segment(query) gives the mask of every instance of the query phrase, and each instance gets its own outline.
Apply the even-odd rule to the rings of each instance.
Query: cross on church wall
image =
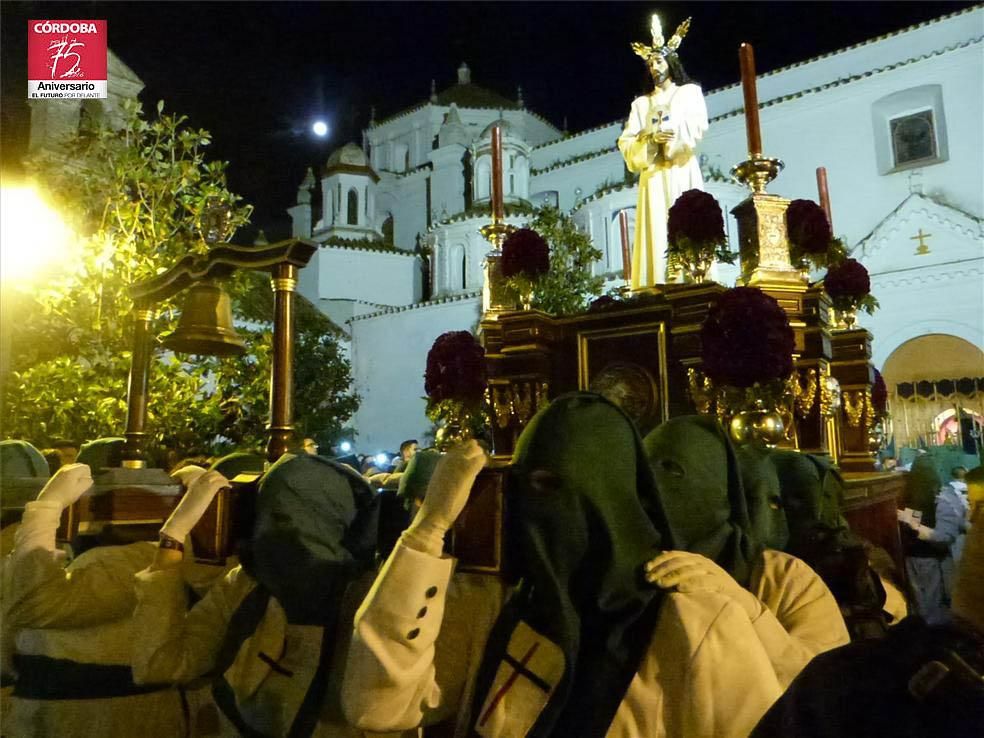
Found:
[[[925,240],[933,235],[924,233],[920,226],[918,233],[909,239],[912,240],[917,240],[919,243],[914,255],[925,255],[930,253],[930,248],[925,244]]]

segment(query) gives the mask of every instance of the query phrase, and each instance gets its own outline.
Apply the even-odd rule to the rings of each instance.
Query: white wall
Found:
[[[575,207],[579,199],[590,197],[604,184],[616,184],[624,180],[624,163],[620,152],[613,147],[609,153],[574,164],[531,176],[529,191],[535,193],[546,191],[556,191],[559,195],[559,206],[561,210],[569,210]]]
[[[982,46],[979,42],[970,47],[880,73],[818,93],[786,101],[760,110],[764,153],[784,160],[786,169],[768,189],[787,198],[817,198],[815,171],[820,165],[827,168],[835,232],[854,244],[864,237],[910,193],[910,171],[878,175],[871,106],[887,94],[927,84],[942,84],[949,148],[949,161],[920,168],[921,189],[979,217],[984,211],[984,181],[980,170],[984,145],[984,66],[981,62]],[[747,156],[743,116],[713,120],[700,150],[725,171]]]
[[[425,414],[424,374],[427,354],[435,339],[445,331],[474,329],[480,317],[480,295],[352,320],[352,366],[356,392],[361,396],[361,405],[353,420],[353,425],[357,432],[356,449],[361,453],[370,453],[382,450],[395,450],[401,441],[411,437],[423,440],[424,434],[431,425]]]
[[[539,146],[533,150],[531,166],[536,169],[544,169],[554,164],[585,153],[615,148],[617,139],[622,131],[622,120],[620,120],[543,145]],[[623,115],[627,117],[632,100],[627,100]]]
[[[896,348],[911,338],[931,333],[942,333],[957,336],[977,346],[984,346],[984,233],[981,221],[920,195],[911,195],[860,247],[856,255],[865,263],[871,275],[873,292],[881,305],[873,316],[859,314],[859,323],[873,333],[873,360],[879,368]],[[912,235],[920,231],[931,235],[924,240],[929,253],[917,253],[918,242],[912,240]]]
[[[328,246],[322,246],[315,254],[307,267],[300,272],[299,289],[304,296],[316,304],[320,300],[356,300],[383,305],[401,306],[410,304],[420,299],[419,268],[418,259],[415,255]]]
[[[427,229],[427,171],[421,171],[404,177],[388,177],[379,184],[379,194],[380,200],[391,195],[393,204],[392,212],[394,221],[393,239],[395,247],[409,251],[414,250],[417,233],[423,234]]]
[[[776,70],[758,74],[757,84],[758,98],[761,103],[876,69],[885,67],[938,51],[980,36],[984,27],[984,10],[979,8],[922,24],[918,27],[877,40],[873,39],[843,50]],[[743,107],[742,95],[740,83],[713,91],[707,97],[708,112],[712,117],[730,112]],[[736,57],[735,78],[739,74]]]
[[[463,159],[466,152],[465,147],[459,144],[450,144],[442,148],[432,151],[430,157],[434,167],[431,176],[431,194],[432,206],[439,218],[452,216],[463,211],[465,202],[465,184],[463,174]]]

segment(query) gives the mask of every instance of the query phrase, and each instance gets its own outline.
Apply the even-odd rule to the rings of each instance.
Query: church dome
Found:
[[[507,136],[512,135],[512,124],[504,118],[499,118],[488,125],[482,132],[480,136],[481,139],[491,138],[492,134],[492,129],[497,126],[500,127],[503,136]]]
[[[329,158],[326,166],[330,169],[339,165],[351,167],[368,167],[368,160],[362,148],[351,142],[346,144],[332,153]]]

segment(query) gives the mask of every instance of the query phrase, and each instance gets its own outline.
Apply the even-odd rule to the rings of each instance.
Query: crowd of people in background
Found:
[[[534,416],[519,438],[506,476],[508,573],[502,577],[458,568],[445,539],[463,513],[488,453],[474,440],[441,453],[408,438],[392,458],[325,457],[312,437],[271,465],[254,452],[173,460],[169,473],[184,492],[154,541],[123,541],[110,525],[68,553],[55,540],[63,512],[92,489],[94,474],[119,463],[123,439],[60,446],[52,476],[12,526],[2,571],[3,736],[495,736],[969,736],[984,723],[984,471],[955,468],[944,485],[927,455],[913,462],[899,516],[906,566],[852,531],[842,513],[843,481],[829,459],[761,446],[736,448],[716,420],[695,416],[670,419],[642,438],[629,417],[603,397],[583,392],[558,397]],[[220,565],[197,562],[190,534],[218,493],[244,472],[258,480],[254,516],[235,553]],[[26,444],[5,441],[4,453],[30,454]]]

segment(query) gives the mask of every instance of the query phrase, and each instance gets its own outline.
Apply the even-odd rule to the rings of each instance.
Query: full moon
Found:
[[[328,128],[327,124],[323,121],[318,120],[314,123],[312,127],[313,133],[318,136],[322,137],[326,136],[328,132]]]

